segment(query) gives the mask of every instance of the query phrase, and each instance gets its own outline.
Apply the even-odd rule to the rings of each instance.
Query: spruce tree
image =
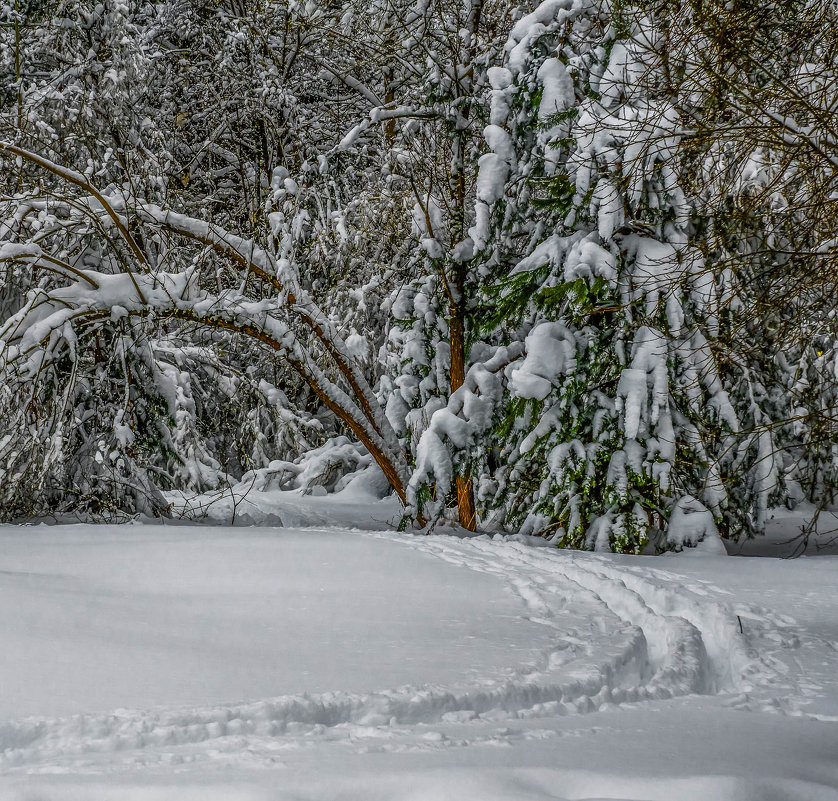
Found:
[[[681,186],[678,151],[682,124],[660,47],[662,34],[654,18],[638,10],[546,2],[514,25],[502,64],[491,69],[491,119],[484,135],[491,151],[480,159],[475,224],[471,230],[486,297],[483,333],[489,356],[497,361],[503,344],[511,363],[488,371],[503,378],[504,401],[497,403],[497,393],[479,392],[485,404],[482,425],[469,418],[464,402],[431,420],[426,459],[419,467],[423,481],[446,473],[440,453],[466,445],[485,466],[485,502],[499,507],[503,522],[531,533],[550,534],[562,546],[638,552],[653,536],[658,547],[683,547],[714,533],[727,502],[718,454],[729,448],[740,423],[718,374],[713,346],[719,310],[718,282],[694,244],[689,202]],[[466,419],[467,439],[445,418],[453,412]],[[677,510],[677,527],[666,527],[673,510]]]

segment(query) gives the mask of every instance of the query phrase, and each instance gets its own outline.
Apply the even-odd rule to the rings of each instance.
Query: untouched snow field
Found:
[[[838,801],[838,556],[825,555],[788,560],[698,554],[642,558],[555,551],[534,540],[405,535],[344,527],[381,528],[395,511],[389,504],[279,494],[264,499],[274,522],[295,528],[208,526],[0,526],[0,800],[29,801],[297,800],[355,799],[367,801],[622,799],[657,801]],[[797,518],[779,517],[768,545],[779,553]]]

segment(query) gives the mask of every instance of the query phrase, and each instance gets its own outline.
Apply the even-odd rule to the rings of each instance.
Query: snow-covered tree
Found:
[[[410,106],[418,110],[416,123],[404,141],[395,173],[409,184],[414,248],[407,261],[410,282],[393,293],[386,308],[392,317],[385,356],[390,370],[398,374],[383,381],[382,390],[388,410],[415,459],[422,460],[418,444],[433,415],[455,395],[465,380],[477,327],[475,317],[481,277],[470,268],[475,246],[468,230],[473,222],[477,159],[484,146],[481,133],[486,121],[486,67],[500,52],[513,12],[506,4],[481,0],[439,0],[412,6],[398,40],[402,61],[410,60],[412,75],[406,75],[396,92],[396,101],[405,106],[404,90],[410,87]],[[477,520],[474,496],[474,469],[467,449],[455,449],[449,460],[452,481],[423,485],[422,493],[436,496],[436,505],[456,507],[459,524],[474,530]],[[415,58],[417,43],[424,59]]]
[[[787,481],[791,495],[829,503],[835,480],[834,450],[836,445],[835,374],[830,361],[837,337],[833,299],[838,288],[836,172],[838,168],[835,73],[838,16],[834,4],[819,2],[758,4],[705,2],[682,14],[671,27],[672,48],[682,54],[684,80],[681,107],[692,133],[688,145],[690,195],[694,198],[695,224],[709,263],[726,277],[731,312],[722,318],[723,377],[740,412],[743,432],[756,459],[751,470],[732,464],[729,482],[746,491],[761,481],[783,488],[772,473]],[[752,518],[738,521],[748,527],[765,519],[767,500],[780,501],[783,493],[774,491]]]
[[[480,159],[476,223],[471,234],[479,249],[477,267],[496,288],[486,304],[497,306],[485,325],[489,360],[498,360],[500,345],[520,347],[520,356],[502,367],[505,402],[483,390],[479,412],[471,415],[467,398],[432,417],[419,478],[447,477],[446,452],[466,446],[486,465],[485,500],[503,507],[503,519],[531,532],[551,533],[560,544],[600,549],[641,550],[654,530],[666,530],[658,545],[680,547],[714,531],[727,506],[724,459],[741,452],[735,437],[740,423],[720,376],[714,347],[724,288],[695,243],[690,204],[682,187],[679,148],[684,124],[677,106],[679,88],[668,71],[662,22],[650,9],[547,1],[513,28],[502,65],[491,69],[491,121],[484,134],[491,151]],[[680,509],[676,528],[665,525],[674,509]],[[693,527],[683,522],[690,514],[704,522]],[[766,491],[767,476],[755,494]]]

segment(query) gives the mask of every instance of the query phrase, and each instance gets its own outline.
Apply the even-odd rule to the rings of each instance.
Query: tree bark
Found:
[[[465,344],[465,317],[463,303],[452,301],[449,305],[449,330],[451,358],[450,365],[450,389],[452,393],[463,385],[465,378],[466,349]],[[472,478],[467,470],[461,475],[455,476],[455,481],[458,509],[458,520],[461,526],[470,531],[476,531],[476,511]],[[463,281],[455,279],[455,285],[462,298]]]
[[[451,394],[463,385],[465,379],[466,359],[466,266],[459,262],[453,265],[449,291],[450,382]],[[465,153],[467,132],[464,124],[455,134],[452,167],[453,209],[451,231],[451,244],[455,245],[463,240],[466,234],[466,199]],[[476,512],[473,482],[470,472],[467,468],[462,475],[456,475],[455,480],[458,508],[458,520],[461,526],[470,531],[476,531]],[[466,63],[473,64],[476,51],[476,39],[483,8],[483,0],[472,0],[467,24],[469,33]],[[466,96],[471,90],[471,74],[467,73],[457,90]],[[462,118],[464,122],[470,118],[470,102],[462,106]]]

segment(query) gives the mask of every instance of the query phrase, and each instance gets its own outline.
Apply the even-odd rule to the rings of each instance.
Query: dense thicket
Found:
[[[831,2],[639,2],[455,0],[310,2],[161,0],[15,0],[0,7],[0,327],[0,512],[5,519],[43,514],[168,514],[167,490],[195,493],[225,487],[255,469],[281,487],[341,489],[350,475],[375,463],[414,521],[453,516],[468,528],[514,528],[551,537],[558,545],[627,551],[689,545],[718,530],[731,537],[760,532],[771,505],[802,500],[831,504],[838,477],[838,154],[835,9]]]

